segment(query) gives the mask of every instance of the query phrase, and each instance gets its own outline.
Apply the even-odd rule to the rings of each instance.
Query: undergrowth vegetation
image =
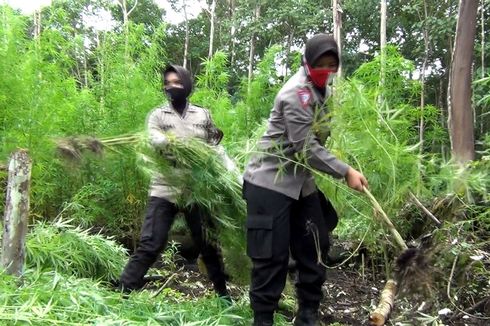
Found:
[[[55,148],[55,139],[78,135],[93,136],[103,141],[119,135],[131,135],[144,130],[146,116],[151,109],[163,103],[159,69],[167,63],[165,52],[166,29],[163,25],[149,35],[141,25],[129,23],[127,33],[101,32],[97,43],[84,47],[82,38],[74,36],[70,25],[60,23],[59,28],[46,28],[35,40],[28,35],[29,20],[5,6],[0,6],[0,138],[1,165],[5,165],[11,152],[17,148],[27,148],[33,160],[30,226],[28,235],[26,270],[21,279],[0,272],[0,323],[8,325],[23,324],[51,325],[55,324],[146,325],[246,325],[251,317],[245,293],[232,308],[225,308],[214,298],[191,299],[170,288],[154,298],[154,292],[144,291],[123,299],[120,293],[109,290],[109,283],[119,276],[130,251],[136,246],[147,199],[148,178],[134,147],[108,146],[101,152],[66,161]],[[419,108],[420,84],[411,78],[415,66],[394,48],[388,48],[384,86],[380,87],[380,57],[362,65],[350,78],[336,81],[329,104],[331,120],[315,127],[332,132],[326,146],[340,158],[365,174],[372,191],[407,243],[425,243],[424,251],[429,272],[416,290],[405,295],[429,302],[426,314],[436,315],[439,308],[449,306],[454,312],[470,307],[490,293],[488,278],[490,267],[490,134],[478,140],[478,159],[468,166],[463,167],[447,159],[449,143],[440,108],[430,105]],[[223,146],[242,169],[271,109],[275,94],[284,81],[276,72],[277,57],[283,50],[278,46],[271,46],[259,63],[251,79],[243,78],[233,92],[229,91],[231,75],[227,53],[219,51],[203,62],[191,102],[210,109],[217,126],[224,131]],[[364,195],[353,192],[342,182],[317,173],[319,187],[331,199],[341,218],[335,233],[342,240],[348,240],[367,248],[373,271],[391,273],[392,263],[399,253]],[[243,216],[244,204],[238,192],[219,197],[226,184],[212,184],[218,170],[202,174],[195,170],[184,176],[195,181],[191,199],[230,219]],[[490,105],[488,78],[478,82],[476,97],[482,111]],[[242,256],[230,254],[226,258],[228,267],[244,274],[249,273]],[[413,194],[443,223],[439,228],[411,200]],[[422,113],[425,121],[425,141],[421,147],[417,125]],[[82,48],[90,69],[72,58],[77,49]],[[0,169],[2,216],[4,203],[5,169]],[[222,244],[233,244],[233,230],[228,230]],[[51,20],[63,19],[63,12],[48,12]],[[236,180],[229,179],[230,189],[238,190]],[[237,228],[237,237],[244,237],[243,229]],[[242,238],[236,248],[244,250]],[[219,207],[220,200],[229,206]],[[200,159],[210,158],[198,153]],[[286,323],[281,316],[278,324]]]
[[[145,291],[132,295],[126,299],[121,298],[121,294],[110,290],[102,284],[92,279],[76,277],[54,271],[43,271],[31,269],[26,269],[21,283],[14,277],[0,272],[0,282],[2,286],[0,316],[1,325],[33,324],[38,325],[85,325],[89,324],[104,325],[182,325],[186,324],[199,325],[245,325],[248,316],[243,314],[243,303],[233,308],[224,309],[218,298],[200,298],[198,303],[191,299],[182,297],[179,293],[171,290],[162,292],[158,297],[154,297],[153,292]]]

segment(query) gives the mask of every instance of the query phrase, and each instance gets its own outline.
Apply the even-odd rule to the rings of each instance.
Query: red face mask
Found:
[[[335,73],[336,73],[336,70],[334,70],[323,68],[313,68],[306,62],[305,61],[305,65],[307,72],[307,73],[311,80],[314,85],[319,88],[324,88],[329,78],[330,74]]]

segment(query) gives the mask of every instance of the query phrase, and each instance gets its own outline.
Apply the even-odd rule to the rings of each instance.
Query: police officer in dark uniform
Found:
[[[349,187],[360,191],[367,186],[367,180],[362,174],[338,159],[323,146],[329,133],[328,129],[314,130],[313,124],[326,119],[327,109],[324,104],[329,95],[327,85],[339,67],[340,62],[337,45],[332,36],[320,33],[307,41],[303,58],[303,65],[295,75],[291,77],[278,93],[269,117],[267,130],[258,143],[260,153],[251,158],[244,173],[244,197],[247,202],[247,252],[253,263],[250,293],[251,306],[254,312],[254,326],[267,326],[273,324],[273,316],[287,277],[289,252],[296,262],[297,274],[296,288],[299,308],[294,321],[295,326],[318,325],[318,310],[322,295],[321,288],[325,280],[325,267],[318,263],[318,246],[324,262],[329,246],[327,221],[323,216],[321,199],[311,171],[302,165],[297,164],[297,156],[302,154],[310,167],[338,178],[345,178]]]

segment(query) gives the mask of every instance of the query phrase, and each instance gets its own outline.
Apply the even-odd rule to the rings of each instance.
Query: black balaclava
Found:
[[[167,96],[172,104],[173,108],[181,114],[187,105],[187,99],[191,93],[193,88],[191,76],[188,70],[181,66],[172,64],[167,66],[163,72],[163,78],[169,72],[175,72],[179,77],[184,88],[168,87],[164,84],[164,89]]]
[[[340,61],[338,53],[338,48],[337,43],[332,35],[325,34],[321,33],[315,35],[306,42],[304,56],[304,60],[309,66],[314,67],[316,62],[323,54],[328,53],[333,54],[337,59],[337,61],[340,65]],[[316,87],[324,96],[325,94],[325,88],[321,88]]]

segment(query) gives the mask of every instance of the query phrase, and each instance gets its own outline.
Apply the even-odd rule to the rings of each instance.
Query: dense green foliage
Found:
[[[54,270],[66,275],[72,275],[77,277],[98,279],[107,281],[116,280],[119,276],[119,271],[123,268],[128,252],[113,240],[106,238],[99,234],[95,234],[91,235],[88,230],[84,230],[79,227],[75,228],[66,222],[59,220],[52,223],[39,223],[32,228],[27,239],[27,266],[40,270]]]
[[[2,289],[0,296],[1,307],[0,312],[0,320],[3,325],[33,324],[38,325],[85,325],[89,324],[106,325],[172,325],[245,325],[249,316],[244,315],[243,303],[231,309],[224,309],[217,298],[201,298],[199,303],[194,302],[180,296],[178,292],[170,290],[155,298],[151,292],[145,291],[133,295],[126,299],[121,299],[121,294],[107,289],[102,283],[85,278],[79,278],[51,271],[46,272],[29,269],[25,272],[23,284],[19,285],[17,279],[4,273],[0,273],[0,282]]]
[[[116,240],[132,250],[137,242],[147,197],[148,177],[133,146],[106,146],[102,152],[67,160],[55,146],[55,140],[69,136],[83,135],[106,139],[143,132],[148,111],[164,102],[159,71],[168,62],[182,63],[184,25],[166,25],[152,0],[141,1],[125,24],[119,5],[105,1],[57,1],[42,10],[41,33],[37,35],[31,18],[0,5],[0,167],[6,164],[10,153],[18,147],[27,148],[34,161],[26,272],[20,288],[15,278],[0,273],[0,320],[50,324],[158,324],[233,325],[247,322],[251,314],[243,297],[233,309],[223,309],[214,298],[190,302],[171,289],[156,300],[146,291],[121,301],[121,294],[107,291],[105,282],[117,278],[128,255]],[[434,271],[431,286],[439,295],[431,298],[435,315],[438,305],[448,304],[446,297],[447,276],[453,270],[451,305],[467,308],[488,293],[490,213],[490,137],[489,133],[490,82],[484,60],[475,60],[476,81],[473,89],[478,160],[463,168],[449,159],[449,141],[447,131],[446,88],[457,1],[393,1],[387,29],[394,47],[388,47],[384,81],[380,76],[381,64],[378,52],[378,19],[373,19],[379,1],[343,1],[346,33],[343,56],[345,78],[336,82],[329,104],[332,120],[314,127],[332,132],[326,147],[367,176],[372,191],[408,243],[430,232],[435,245],[427,256]],[[189,21],[191,46],[188,61],[196,82],[191,102],[210,109],[217,126],[225,132],[223,144],[241,170],[259,138],[276,93],[287,77],[299,69],[299,48],[309,33],[331,30],[329,4],[312,1],[254,1],[218,1],[215,46],[218,50],[208,58],[209,17],[203,12]],[[389,270],[398,250],[373,212],[367,197],[349,190],[343,182],[316,173],[321,190],[331,198],[342,219],[335,233],[344,239],[361,242],[376,260],[372,267],[377,273],[384,264]],[[200,151],[199,160],[185,175],[175,176],[194,180],[191,199],[224,216],[224,226],[235,209],[243,213],[239,190],[231,174],[218,176],[220,162]],[[243,250],[243,238],[234,239],[231,228],[221,239],[224,245],[239,244],[228,252],[227,267],[247,273],[242,257],[233,255],[233,250]],[[420,108],[421,81],[413,78],[421,71],[424,29],[429,30],[430,40],[424,109]],[[108,10],[115,18],[113,29],[101,32],[88,25],[81,17],[96,17],[97,10]],[[444,223],[438,230],[409,200],[411,191]],[[488,57],[489,41],[479,40],[475,58]],[[250,79],[246,76],[250,41],[256,40]],[[486,29],[490,23],[487,1],[478,28]],[[423,149],[419,142],[419,121],[423,113],[425,125]],[[197,166],[209,158],[208,173],[199,173]],[[213,184],[210,180],[228,177],[229,184]],[[6,184],[6,172],[0,168],[0,183]],[[423,16],[423,3],[428,5],[428,17]],[[258,5],[261,9],[258,19],[254,16]],[[236,191],[221,196],[224,189]],[[361,54],[360,45],[368,46]],[[232,25],[237,33],[231,36]]]

